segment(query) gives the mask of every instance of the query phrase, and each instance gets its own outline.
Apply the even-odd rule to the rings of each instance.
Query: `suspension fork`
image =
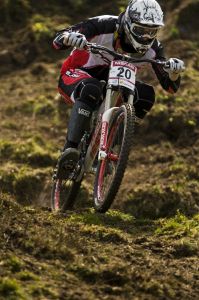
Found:
[[[107,150],[108,144],[107,146],[108,132],[109,124],[113,113],[119,109],[120,108],[114,105],[118,105],[118,96],[121,97],[120,93],[116,93],[113,91],[111,86],[110,86],[108,87],[107,88],[106,97],[104,101],[101,105],[98,114],[98,119],[96,127],[93,134],[92,135],[91,141],[88,147],[85,159],[84,168],[84,172],[88,172],[91,170],[93,162],[97,154],[97,153],[99,149],[98,159],[101,160],[105,159],[107,155]],[[133,104],[133,95],[129,95],[128,103]]]
[[[113,114],[117,109],[118,111],[118,107],[115,106],[117,102],[119,93],[114,95],[114,91],[113,91],[111,86],[110,85],[107,89],[107,91],[105,101],[105,112],[103,113],[102,120],[101,135],[100,140],[100,144],[98,158],[100,160],[104,160],[107,156],[107,148],[108,130],[110,121]]]
[[[100,143],[100,147],[98,157],[99,160],[102,160],[106,158],[107,156],[107,149],[108,131],[111,118],[114,112],[118,110],[120,108],[116,107],[112,107],[105,111],[104,115],[103,113],[102,122],[101,134]]]
[[[108,142],[108,130],[110,121],[112,116],[118,109],[118,107],[113,105],[117,104],[118,96],[121,97],[121,94],[118,94],[116,98],[112,97],[111,92],[112,94],[112,89],[108,90],[110,91],[107,91],[105,106],[105,111],[102,118],[102,125],[101,132],[100,145],[98,157],[99,160],[103,160],[107,157],[108,153],[107,154],[108,146],[109,146],[107,142]],[[134,96],[134,91],[131,91],[129,94],[128,99],[128,103],[133,106]],[[114,160],[114,157],[110,158]]]

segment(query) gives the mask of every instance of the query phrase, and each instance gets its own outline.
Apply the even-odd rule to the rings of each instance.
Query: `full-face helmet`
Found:
[[[160,28],[164,26],[163,19],[163,14],[162,10],[160,6],[156,0],[132,0],[127,7],[124,15],[123,22],[123,26],[126,37],[129,43],[134,47],[137,52],[144,54],[152,45],[155,39]]]

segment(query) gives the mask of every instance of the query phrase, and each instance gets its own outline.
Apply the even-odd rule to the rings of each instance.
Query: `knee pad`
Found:
[[[93,78],[86,78],[88,79],[84,79],[77,87],[74,94],[74,97],[90,106],[93,110],[96,108],[102,98],[103,92],[102,87],[100,83],[97,79]]]
[[[137,95],[135,96],[134,105],[137,118],[138,117],[143,119],[146,114],[146,113],[150,111],[155,101],[155,92],[152,86],[144,84],[139,84],[137,88]]]

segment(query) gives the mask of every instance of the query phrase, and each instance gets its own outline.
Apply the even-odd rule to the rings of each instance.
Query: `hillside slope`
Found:
[[[84,181],[77,203],[75,211],[64,214],[53,214],[49,209],[52,171],[65,139],[67,119],[71,110],[56,97],[56,89],[60,65],[67,53],[55,51],[51,48],[52,36],[57,29],[87,17],[92,1],[69,1],[63,9],[63,1],[50,0],[35,4],[30,0],[4,1],[0,5],[1,23],[0,78],[0,118],[1,122],[0,147],[0,299],[130,299],[196,299],[199,292],[198,262],[199,212],[199,108],[198,103],[199,85],[199,40],[198,31],[199,27],[197,14],[199,7],[199,0],[170,1],[160,1],[166,12],[166,26],[161,35],[168,56],[180,57],[186,61],[187,70],[183,77],[180,91],[175,95],[166,95],[154,79],[150,78],[156,89],[157,98],[155,106],[136,133],[134,144],[125,176],[112,210],[106,216],[95,214],[92,208],[92,180],[90,176]],[[95,0],[92,4],[92,15],[104,13],[118,13],[127,1],[111,1],[99,6],[101,1]],[[150,74],[144,74],[144,79],[149,80]]]

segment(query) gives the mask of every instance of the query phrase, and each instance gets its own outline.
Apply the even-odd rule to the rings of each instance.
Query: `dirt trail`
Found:
[[[21,207],[5,199],[1,200],[0,213],[3,220],[1,224],[1,237],[0,242],[1,248],[0,291],[1,299],[83,299],[87,300],[94,299],[196,299],[199,291],[198,263],[197,248],[189,234],[196,228],[197,219],[195,225],[180,215],[174,219],[170,220],[170,228],[166,226],[162,221],[136,220],[131,215],[112,210],[106,215],[96,215],[93,211],[86,209],[74,213],[70,212],[64,215],[58,215],[45,211]],[[190,233],[185,232],[189,225]]]
[[[165,300],[199,299],[199,254],[198,250],[199,230],[199,177],[198,173],[199,161],[198,73],[199,69],[198,34],[198,18],[194,17],[197,10],[198,1],[171,1],[160,1],[165,6],[168,27],[162,36],[166,45],[166,50],[171,57],[179,56],[185,60],[187,67],[179,93],[175,95],[168,95],[153,81],[156,91],[157,98],[155,106],[136,133],[134,144],[122,185],[112,208],[106,215],[97,215],[92,209],[92,181],[90,177],[84,180],[75,211],[64,214],[54,214],[49,210],[50,188],[52,171],[65,139],[67,120],[71,110],[56,98],[56,89],[60,65],[65,54],[53,54],[48,43],[52,27],[66,21],[64,16],[58,16],[57,2],[48,9],[53,16],[50,23],[48,16],[35,15],[26,19],[31,22],[17,33],[22,37],[20,46],[15,36],[1,37],[2,44],[6,47],[0,53],[1,68],[0,77],[0,121],[1,125],[0,146],[0,299],[11,300],[81,299],[90,300],[94,299]],[[25,1],[19,1],[19,7],[23,4],[23,13],[31,13]],[[144,74],[146,81],[149,74]]]

